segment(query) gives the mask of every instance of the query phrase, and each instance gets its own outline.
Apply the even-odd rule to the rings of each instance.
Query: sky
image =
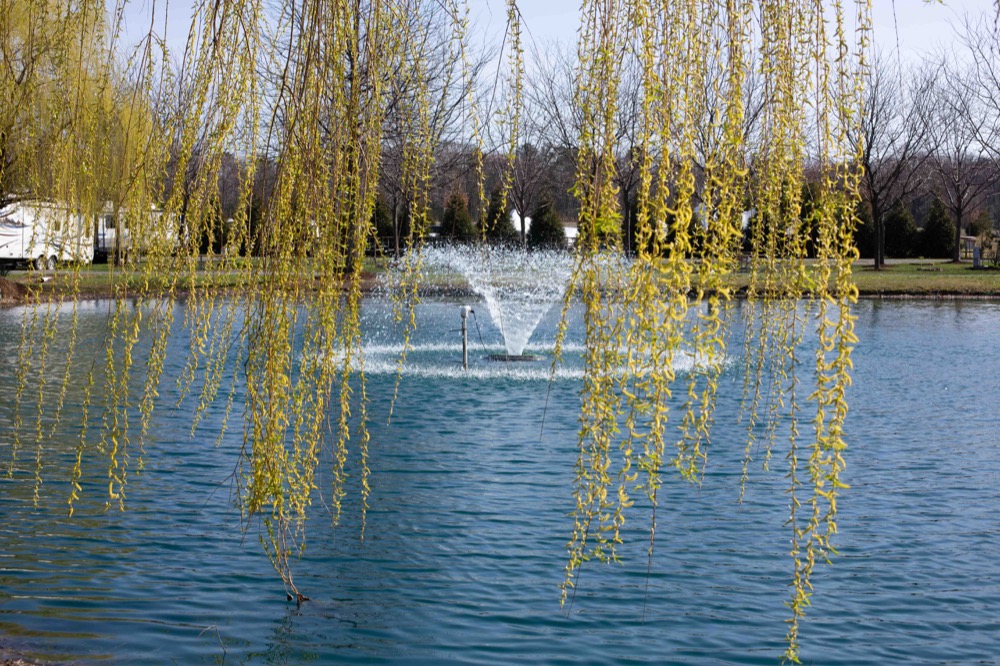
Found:
[[[967,14],[977,16],[985,12],[996,13],[994,0],[944,0],[944,4],[922,0],[872,0],[872,15],[874,38],[881,51],[897,51],[897,34],[900,59],[906,61],[915,60],[938,51],[958,48],[954,43],[954,26],[961,24],[962,17]],[[529,39],[542,42],[556,40],[572,42],[576,37],[580,0],[520,0],[519,6],[528,29]],[[488,34],[501,35],[506,18],[504,0],[469,0],[473,18]]]
[[[902,61],[915,61],[925,55],[962,48],[955,41],[955,29],[966,15],[978,16],[984,13],[995,14],[995,0],[944,0],[943,4],[935,0],[872,0],[874,38],[881,51],[898,52]],[[574,42],[576,38],[580,0],[519,0],[518,4],[527,28],[525,39],[527,45],[555,41]],[[498,43],[503,34],[506,18],[505,0],[468,0],[472,18],[479,30]],[[176,52],[182,49],[189,25],[192,0],[155,0],[157,11],[161,16],[165,5],[169,8],[170,21],[167,27],[167,41]],[[154,0],[130,0],[127,6],[127,31],[136,35],[144,34],[149,25],[149,17]],[[163,33],[162,18],[157,21],[157,33]],[[110,11],[116,0],[107,0]]]

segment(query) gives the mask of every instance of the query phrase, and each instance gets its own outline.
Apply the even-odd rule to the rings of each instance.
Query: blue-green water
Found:
[[[295,567],[297,586],[313,600],[298,607],[285,601],[283,589],[252,533],[243,541],[229,491],[239,432],[214,449],[213,418],[190,439],[192,405],[173,410],[173,381],[183,365],[182,335],[172,348],[144,471],[130,480],[128,512],[100,512],[101,471],[95,467],[89,488],[94,498],[69,519],[63,510],[67,476],[48,476],[41,510],[30,509],[32,465],[26,462],[15,480],[0,479],[0,647],[42,659],[125,664],[198,663],[608,663],[775,664],[783,648],[790,567],[782,472],[755,472],[743,508],[737,506],[743,439],[734,419],[742,389],[737,360],[723,375],[708,471],[700,489],[669,478],[658,515],[657,547],[646,570],[647,512],[632,513],[622,566],[586,566],[569,612],[557,605],[570,521],[578,378],[571,368],[548,387],[546,364],[524,365],[511,372],[487,365],[475,346],[471,373],[457,369],[456,304],[424,305],[420,330],[391,425],[384,425],[394,378],[388,335],[369,341],[373,487],[364,543],[360,542],[357,492],[348,493],[342,524],[335,529],[318,498],[305,558]],[[984,303],[861,303],[849,424],[848,491],[840,502],[839,558],[817,572],[814,602],[802,628],[803,660],[814,664],[997,664],[1000,652],[1000,305]],[[0,311],[0,420],[10,420],[20,311]],[[98,303],[81,314],[82,349],[99,350],[107,305]],[[545,350],[554,323],[543,321],[535,351]],[[70,451],[77,437],[69,426],[55,438]],[[66,423],[72,423],[79,391],[68,394]],[[0,454],[6,464],[10,435],[0,429]],[[487,345],[498,345],[489,323],[480,320]],[[377,323],[386,315],[372,304],[368,315]]]

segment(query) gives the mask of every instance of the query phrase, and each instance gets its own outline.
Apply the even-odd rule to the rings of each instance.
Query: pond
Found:
[[[243,539],[230,478],[241,438],[238,426],[215,447],[221,405],[192,433],[191,399],[176,407],[175,379],[184,367],[183,336],[171,343],[162,398],[146,450],[146,470],[130,479],[127,512],[102,511],[100,469],[93,469],[86,488],[91,498],[66,518],[67,471],[49,470],[40,509],[31,509],[32,466],[25,462],[13,480],[0,478],[0,648],[41,660],[115,664],[488,663],[573,663],[774,664],[783,650],[790,569],[783,472],[755,470],[743,506],[738,503],[744,432],[736,422],[742,387],[738,358],[724,369],[706,480],[697,488],[669,475],[659,511],[656,550],[647,560],[648,511],[630,514],[622,565],[585,565],[573,603],[562,610],[558,604],[570,518],[580,362],[572,358],[550,383],[548,361],[507,366],[483,360],[500,343],[484,309],[472,326],[471,370],[460,369],[458,302],[426,302],[392,420],[387,424],[398,346],[375,325],[387,318],[384,305],[366,303],[373,495],[362,542],[357,489],[349,488],[340,525],[334,527],[321,497],[316,498],[305,557],[294,568],[297,586],[312,599],[300,606],[289,602],[252,529]],[[857,307],[859,337],[848,421],[850,446],[834,564],[817,569],[815,599],[801,628],[804,663],[988,663],[1000,654],[1000,441],[996,430],[1000,409],[1000,304],[974,302],[863,302]],[[0,310],[0,422],[10,422],[21,312]],[[96,301],[82,307],[78,363],[85,368],[102,349],[108,304]],[[51,446],[69,455],[76,447],[79,385],[67,394],[64,422]],[[525,351],[545,356],[554,334],[556,315],[549,313]],[[0,430],[0,459],[7,464],[11,434]]]

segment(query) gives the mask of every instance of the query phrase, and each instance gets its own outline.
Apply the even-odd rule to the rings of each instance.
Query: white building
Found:
[[[578,226],[568,226],[564,225],[564,232],[566,236],[566,240],[569,247],[575,246],[578,236]],[[512,225],[519,235],[521,231],[521,218],[516,211],[512,210],[510,214],[510,220]],[[525,234],[529,233],[531,226],[531,216],[524,216],[525,228]]]

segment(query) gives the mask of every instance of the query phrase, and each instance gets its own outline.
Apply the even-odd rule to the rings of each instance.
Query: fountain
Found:
[[[504,341],[505,353],[489,355],[490,360],[510,362],[536,360],[536,356],[524,354],[524,349],[542,318],[556,302],[562,298],[571,274],[574,260],[572,255],[564,251],[548,250],[528,251],[513,248],[452,245],[425,249],[425,265],[431,268],[453,271],[460,274],[468,283],[470,288],[484,300],[491,318],[500,331]]]

